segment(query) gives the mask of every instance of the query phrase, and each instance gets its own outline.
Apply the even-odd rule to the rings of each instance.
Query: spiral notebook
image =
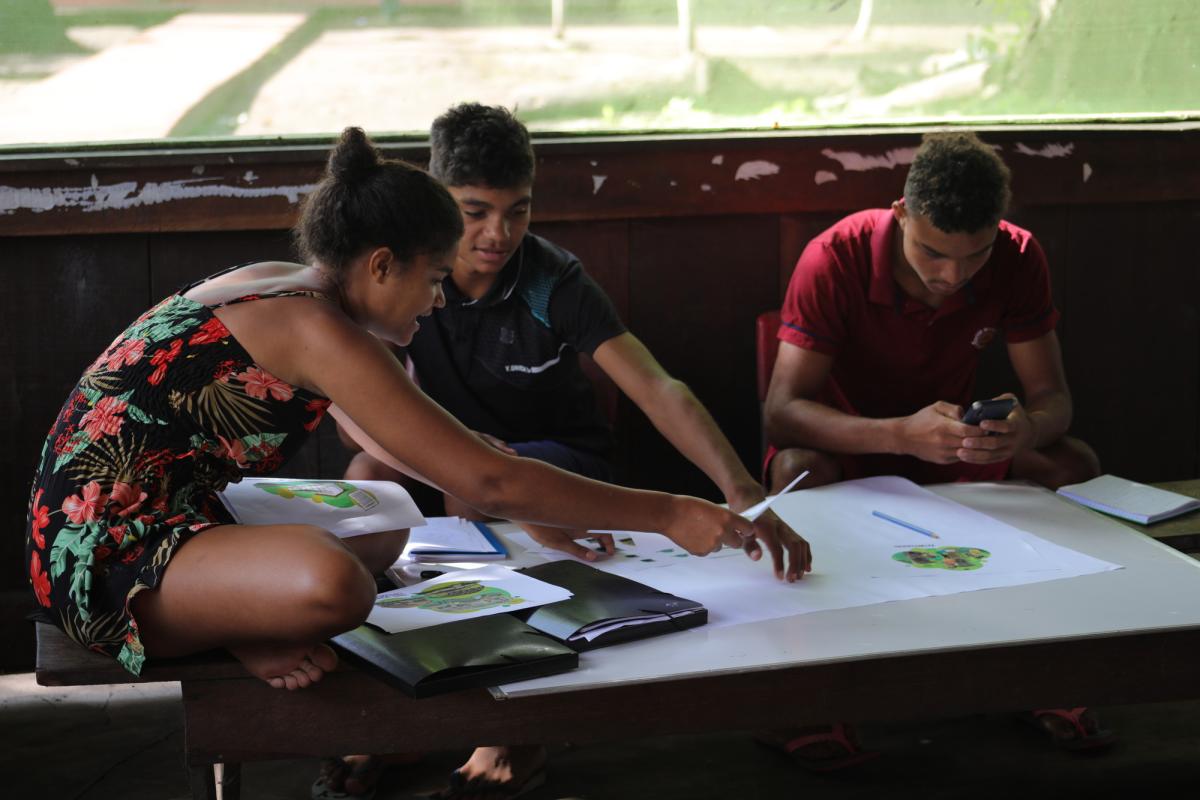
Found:
[[[1200,508],[1200,500],[1181,494],[1106,474],[1085,482],[1060,487],[1057,492],[1071,500],[1101,512],[1146,525],[1181,515]]]

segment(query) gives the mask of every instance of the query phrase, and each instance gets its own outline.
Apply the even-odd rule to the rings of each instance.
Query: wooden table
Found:
[[[145,680],[180,680],[184,710],[186,759],[194,798],[238,797],[240,763],[289,757],[461,748],[479,744],[599,741],[633,737],[843,721],[888,721],[1071,705],[1113,705],[1200,698],[1195,664],[1200,663],[1200,565],[1050,494],[1006,494],[992,506],[986,487],[958,485],[941,493],[1000,518],[1045,519],[1057,534],[1074,527],[1100,558],[1123,552],[1126,569],[1077,579],[826,612],[697,634],[698,654],[729,641],[742,645],[757,633],[800,637],[787,645],[805,653],[805,637],[856,629],[892,631],[911,618],[913,642],[907,649],[889,645],[875,655],[773,663],[734,652],[718,671],[694,670],[687,675],[545,691],[498,700],[487,690],[474,690],[415,701],[351,667],[338,669],[314,688],[292,693],[271,689],[225,657],[148,664]],[[39,634],[39,682],[49,685],[129,681],[113,662],[81,650],[54,630]],[[680,644],[691,632],[589,653],[619,663],[625,653],[640,657]],[[988,617],[979,610],[1008,598],[1010,611]],[[943,624],[934,644],[917,641],[919,632]],[[1010,601],[1037,597],[1029,609]],[[1064,601],[1048,609],[1044,598],[1055,596]]]

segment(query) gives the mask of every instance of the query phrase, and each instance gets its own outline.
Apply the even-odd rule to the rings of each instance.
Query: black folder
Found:
[[[567,671],[578,666],[578,654],[573,649],[524,623],[510,614],[502,613],[391,634],[365,624],[333,638],[332,643],[346,659],[413,697],[420,698],[462,689],[493,686]]]
[[[708,613],[702,604],[667,593],[633,580],[599,570],[576,561],[561,560],[519,570],[531,577],[566,588],[573,593],[573,598],[515,613],[531,626],[564,642],[576,650],[583,651],[699,626],[707,622]],[[588,636],[589,631],[608,626],[604,632]]]

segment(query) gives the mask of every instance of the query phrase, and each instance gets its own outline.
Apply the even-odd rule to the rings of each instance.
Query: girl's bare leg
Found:
[[[277,688],[307,688],[335,666],[338,658],[324,641],[364,622],[376,594],[372,575],[351,550],[327,531],[307,525],[242,526],[224,525],[202,531],[184,544],[171,560],[158,587],[135,595],[131,605],[148,656],[176,657],[224,646],[253,674]]]

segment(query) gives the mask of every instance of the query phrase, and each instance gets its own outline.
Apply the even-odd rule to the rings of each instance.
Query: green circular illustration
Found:
[[[964,571],[976,570],[982,567],[990,552],[980,548],[947,546],[945,547],[928,547],[914,548],[893,554],[891,559],[919,568]]]
[[[387,608],[418,608],[442,613],[459,614],[473,613],[483,610],[520,604],[525,600],[499,588],[484,585],[477,581],[452,581],[429,588],[418,593],[377,599],[376,605]]]

